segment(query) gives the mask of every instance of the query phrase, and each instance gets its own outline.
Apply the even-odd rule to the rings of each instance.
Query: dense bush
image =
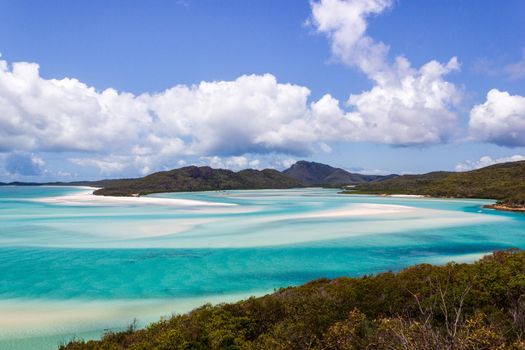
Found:
[[[502,205],[509,207],[520,208],[524,208],[525,206],[525,193],[521,193],[523,194],[517,194],[499,201],[498,202],[497,204]]]
[[[187,349],[321,349],[329,350],[376,349],[525,349],[525,252],[510,250],[488,256],[473,264],[449,264],[444,266],[418,265],[397,273],[387,273],[359,278],[320,279],[301,286],[282,289],[273,294],[236,303],[214,306],[206,305],[189,313],[162,320],[142,330],[135,330],[133,326],[123,332],[106,334],[100,341],[73,341],[61,350],[116,349],[150,350]]]

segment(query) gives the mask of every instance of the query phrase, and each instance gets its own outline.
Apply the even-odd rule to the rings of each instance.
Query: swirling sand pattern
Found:
[[[2,187],[0,191],[0,342],[1,349],[54,349],[57,343],[75,336],[96,337],[105,329],[123,327],[137,317],[142,325],[174,311],[183,312],[203,303],[236,300],[251,295],[261,295],[279,287],[298,284],[320,277],[353,276],[399,268],[419,262],[444,263],[448,261],[471,261],[495,249],[525,246],[525,215],[482,209],[487,200],[448,200],[408,197],[349,196],[337,194],[337,190],[313,189],[180,193],[121,199],[92,196],[85,188],[33,187]]]

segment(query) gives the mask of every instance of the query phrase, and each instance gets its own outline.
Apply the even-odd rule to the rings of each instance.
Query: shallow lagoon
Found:
[[[57,343],[76,336],[97,337],[105,329],[120,329],[137,317],[141,325],[173,311],[183,312],[206,302],[234,301],[252,295],[261,295],[280,287],[299,284],[320,277],[355,276],[387,270],[398,270],[411,264],[423,262],[471,261],[493,250],[511,247],[525,248],[525,215],[482,209],[487,200],[452,200],[339,195],[336,190],[319,189],[237,191],[161,194],[148,201],[115,201],[88,196],[86,188],[48,187],[0,187],[0,349],[54,349]]]

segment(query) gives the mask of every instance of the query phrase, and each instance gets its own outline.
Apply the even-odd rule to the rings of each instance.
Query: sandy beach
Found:
[[[235,293],[224,295],[220,295],[165,299],[133,300],[83,300],[68,301],[36,300],[0,300],[0,340],[8,338],[29,337],[58,334],[62,333],[66,330],[76,332],[97,331],[101,332],[109,327],[121,329],[130,324],[139,315],[138,323],[142,324],[155,321],[164,316],[168,317],[175,313],[184,313],[206,303],[216,304],[222,302],[232,302],[247,298],[253,295],[264,295],[264,291],[258,293]]]
[[[98,196],[92,193],[98,188],[83,187],[85,190],[79,193],[62,196],[39,198],[33,200],[35,201],[54,204],[75,205],[112,205],[116,206],[123,205],[134,205],[173,206],[201,206],[224,207],[229,207],[236,206],[236,204],[204,201],[172,198],[162,198],[145,196],[135,197]]]

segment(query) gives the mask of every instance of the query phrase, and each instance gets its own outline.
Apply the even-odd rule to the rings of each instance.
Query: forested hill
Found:
[[[405,175],[379,182],[373,182],[359,185],[355,188],[358,193],[389,194],[399,193],[404,194],[417,194],[441,197],[484,198],[498,199],[504,204],[520,206],[525,204],[525,161],[498,164],[475,170],[464,172],[436,172],[420,175]]]
[[[279,189],[305,186],[301,182],[278,171],[273,169],[256,170],[252,169],[248,169],[237,172],[224,169],[216,169],[206,166],[199,167],[195,166],[189,166],[178,169],[154,173],[143,178],[114,180],[108,180],[97,183],[92,183],[92,185],[101,185],[102,189],[96,190],[94,194],[101,195],[121,196],[140,195],[144,195],[154,193],[188,191],[225,190],[238,189]]]
[[[277,350],[344,350],[349,349],[408,350],[476,350],[485,349],[514,350],[525,349],[525,252],[509,251],[495,253],[473,264],[449,264],[445,266],[417,265],[398,273],[384,273],[373,277],[322,279],[297,287],[282,289],[273,294],[236,303],[201,307],[187,314],[164,319],[139,331],[132,326],[126,331],[106,334],[101,341],[87,341],[77,340],[61,347],[61,350],[87,350],[104,349],[119,350],[218,349]]]
[[[389,178],[388,176],[353,174],[339,168],[335,168],[324,164],[303,161],[299,161],[290,168],[282,172],[272,169],[257,170],[253,169],[247,169],[236,172],[224,169],[216,169],[206,166],[189,166],[168,171],[157,172],[141,178],[113,179],[94,181],[59,182],[47,183],[0,183],[0,186],[5,185],[33,186],[44,185],[83,186],[101,187],[94,194],[101,195],[126,196],[166,192],[222,190],[239,189],[278,189],[311,186],[329,186],[336,187],[370,181],[378,181]]]
[[[395,177],[398,175],[390,175],[386,176],[376,175],[367,175],[355,173],[352,173],[340,168],[335,168],[326,164],[304,161],[298,161],[289,168],[282,172],[302,182],[307,185],[337,186],[364,183],[374,181],[381,181],[387,178]]]

